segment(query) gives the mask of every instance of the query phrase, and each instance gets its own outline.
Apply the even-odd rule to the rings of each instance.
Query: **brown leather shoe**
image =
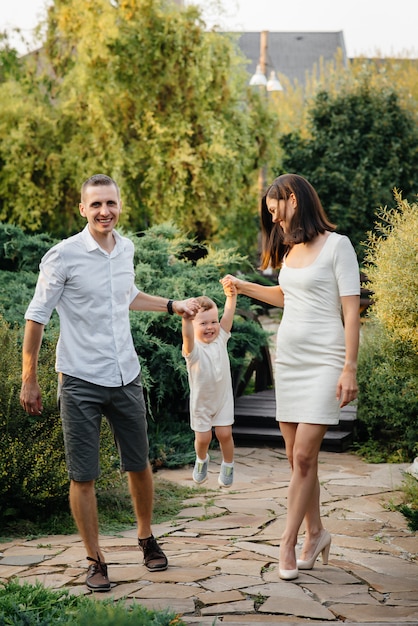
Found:
[[[142,539],[138,539],[139,548],[143,551],[144,557],[144,564],[149,571],[162,571],[168,568],[168,563],[167,558],[155,539],[153,535],[148,538]]]
[[[107,569],[107,565],[101,561],[99,555],[97,555],[97,560],[87,556],[87,560],[92,561],[92,565],[89,566],[86,580],[86,584],[88,588],[94,591],[107,591],[111,589],[111,585],[108,576]]]

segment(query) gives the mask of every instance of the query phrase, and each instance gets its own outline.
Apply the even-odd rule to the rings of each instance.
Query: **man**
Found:
[[[194,316],[198,307],[194,299],[174,301],[140,292],[134,284],[133,243],[115,231],[122,208],[119,188],[114,180],[98,173],[85,181],[81,189],[80,213],[87,221],[86,227],[79,233],[52,247],[42,259],[35,294],[25,314],[26,324],[23,344],[21,405],[31,416],[42,412],[42,399],[37,377],[37,367],[44,327],[56,307],[60,320],[60,333],[56,354],[59,403],[63,429],[66,460],[70,481],[70,507],[91,564],[88,569],[86,585],[94,591],[107,591],[111,587],[103,553],[100,547],[95,482],[99,475],[99,440],[102,415],[106,416],[113,432],[120,456],[122,470],[127,472],[130,491],[137,522],[139,548],[143,553],[145,567],[152,572],[167,569],[167,558],[152,535],[151,524],[153,505],[153,479],[148,457],[148,446],[146,412],[140,377],[140,367],[133,343],[129,321],[129,310],[157,311]]]

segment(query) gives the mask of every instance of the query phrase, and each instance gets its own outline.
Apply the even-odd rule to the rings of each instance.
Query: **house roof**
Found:
[[[341,47],[344,63],[347,63],[347,59],[343,31],[335,32],[267,32],[266,74],[275,69],[277,75],[283,74],[293,82],[295,78],[300,84],[305,85],[306,72],[310,73],[315,63],[319,63],[321,56],[325,62],[333,60],[338,49]],[[250,61],[247,68],[250,75],[254,74],[260,58],[260,32],[244,32],[238,36],[238,44],[242,52]]]

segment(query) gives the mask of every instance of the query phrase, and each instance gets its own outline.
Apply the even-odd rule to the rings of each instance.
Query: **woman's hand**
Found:
[[[344,407],[352,401],[356,399],[358,394],[358,389],[356,377],[356,370],[344,368],[343,372],[341,374],[337,384],[336,395],[337,398],[340,402],[340,408]]]

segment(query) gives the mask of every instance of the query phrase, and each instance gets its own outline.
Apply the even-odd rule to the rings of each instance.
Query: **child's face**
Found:
[[[211,343],[218,337],[220,330],[220,324],[218,320],[218,310],[216,306],[208,310],[204,310],[200,309],[193,320],[195,339],[203,343]]]

